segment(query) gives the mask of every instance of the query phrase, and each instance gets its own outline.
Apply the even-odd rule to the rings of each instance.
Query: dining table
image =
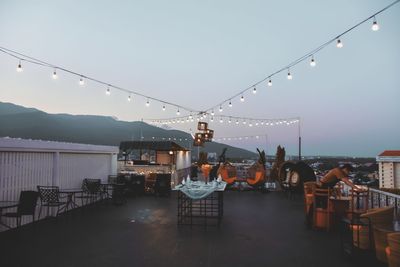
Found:
[[[79,206],[76,202],[76,197],[75,199],[76,194],[79,194],[83,192],[84,191],[80,188],[63,188],[65,189],[60,189],[59,192],[60,196],[66,196],[67,199],[66,200],[65,211],[68,211],[70,207],[71,209],[78,208]]]

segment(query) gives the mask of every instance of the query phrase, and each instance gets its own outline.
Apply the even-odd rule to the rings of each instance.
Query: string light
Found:
[[[222,104],[219,108],[219,112],[222,112],[223,111]]]
[[[340,39],[337,39],[336,47],[338,48],[342,48],[343,46],[343,44]]]
[[[253,89],[253,94],[256,94],[257,92],[257,90],[255,86]]]
[[[176,113],[179,117],[180,113],[180,112],[179,107]]]
[[[288,69],[287,79],[290,80],[294,79],[293,78],[290,72],[290,69]]]
[[[85,83],[84,78],[83,80],[83,76],[81,76],[79,81],[79,85],[83,86]]]
[[[55,81],[58,77],[56,70],[55,68],[52,75],[52,77]]]
[[[129,103],[131,100],[131,95],[129,95],[127,100],[128,100]]]
[[[162,110],[165,111],[166,109],[165,105],[163,105]]]
[[[221,117],[220,119],[220,123],[223,123],[223,119]]]
[[[230,99],[228,106],[231,108],[232,108],[232,104]]]
[[[373,22],[372,27],[371,26],[372,31],[378,31],[379,29],[379,25],[376,20],[375,15],[374,18]]]
[[[213,109],[211,112],[211,116],[214,116],[215,114]]]
[[[316,60],[315,62],[314,57],[313,55],[310,62],[310,66],[313,67],[317,66],[316,65]]]
[[[272,79],[269,79],[268,84],[269,87],[273,86],[272,85]]]
[[[210,121],[213,122],[214,120],[213,116],[212,118],[211,116]]]
[[[240,99],[241,103],[242,102],[246,101],[244,100],[244,96],[242,95]]]
[[[239,121],[237,119],[235,123],[236,123],[237,126],[239,123]]]
[[[23,72],[22,63],[21,65],[21,60],[20,60],[18,65],[16,69],[17,72]]]
[[[106,95],[110,95],[111,93],[109,86],[108,88],[107,86]]]
[[[150,105],[149,99],[147,99],[146,106],[147,107],[151,106]]]

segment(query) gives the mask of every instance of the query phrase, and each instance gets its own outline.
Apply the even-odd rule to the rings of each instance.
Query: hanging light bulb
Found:
[[[230,109],[232,106],[231,100],[230,99],[228,106],[229,104]]]
[[[150,106],[149,99],[147,99],[146,106],[147,107],[149,107]]]
[[[163,105],[162,110],[165,111],[166,109],[165,105]]]
[[[244,102],[244,96],[242,95],[240,99],[241,102]]]
[[[256,87],[254,87],[252,92],[254,93],[252,94],[256,94],[257,92],[257,91]]]
[[[229,118],[228,122],[230,125],[231,121],[232,123],[231,118]]]
[[[237,126],[239,123],[239,121],[237,119],[235,123],[236,123]]]
[[[374,18],[373,22],[372,27],[371,26],[372,31],[378,31],[379,29],[379,25],[376,20],[375,15]]]
[[[128,98],[128,102],[132,101],[131,100],[131,95],[129,95]]]
[[[222,105],[220,105],[219,110],[219,112],[222,112],[223,110]]]
[[[271,88],[272,84],[272,79],[269,79],[268,83],[268,87],[269,85]]]
[[[293,78],[290,72],[290,69],[288,69],[287,79],[290,80],[294,79]]]
[[[83,76],[80,76],[79,85],[83,86],[85,83],[84,78],[83,80]]]
[[[21,65],[21,60],[19,60],[19,63],[16,69],[17,72],[23,72],[22,63]]]
[[[180,112],[179,107],[176,113],[179,117],[180,113]]]
[[[220,123],[223,123],[223,120],[221,116],[220,121]]]
[[[249,126],[250,127],[254,126],[253,125],[250,121]]]
[[[340,39],[337,39],[336,47],[338,48],[342,48],[343,46],[343,44]]]
[[[213,116],[212,118],[211,116],[210,121],[213,122],[214,120]]]
[[[108,88],[107,86],[106,95],[110,95],[111,93],[109,86]]]
[[[192,114],[190,114],[189,117],[190,121],[193,117]]]
[[[314,57],[313,54],[310,62],[310,66],[313,67],[317,66],[316,65],[316,60],[315,62]]]
[[[214,116],[215,112],[214,114],[214,110],[211,111],[211,116]]]
[[[247,124],[246,120],[243,120],[243,124],[246,125]]]
[[[56,69],[54,69],[52,76],[52,77],[55,81],[58,77],[57,72],[56,74]]]

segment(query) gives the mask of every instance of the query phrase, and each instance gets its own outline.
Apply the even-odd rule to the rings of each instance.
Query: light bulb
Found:
[[[243,123],[245,126],[247,122],[244,120]]]
[[[162,110],[165,111],[166,109],[165,105],[163,105]]]
[[[190,121],[193,117],[192,114],[190,114],[189,117]]]
[[[229,118],[228,123],[229,123],[233,122],[231,120],[231,118]]]
[[[16,69],[18,73],[19,72],[23,72],[23,69],[21,64],[21,60],[20,60],[18,65]]]
[[[337,48],[342,48],[343,46],[343,44],[340,39],[337,39],[337,45],[336,43]]]
[[[256,94],[257,92],[257,90],[255,86],[253,89],[253,94]]]
[[[129,95],[127,100],[128,100],[129,103],[131,100],[131,95]]]
[[[147,100],[146,105],[146,107],[149,107],[150,105],[149,100]]]
[[[111,93],[109,86],[106,91],[106,95],[110,95]]]
[[[239,121],[237,119],[236,122],[237,126],[239,123]]]
[[[215,112],[214,114],[214,110],[211,111],[211,116],[214,116]]]
[[[240,99],[241,102],[244,102],[244,96],[242,95]]]
[[[272,80],[270,79],[268,82],[268,86],[270,86],[271,88],[272,84]]]
[[[290,72],[290,70],[288,70],[287,78],[288,80],[292,80],[293,78]]]
[[[56,72],[56,69],[54,69],[52,77],[54,80],[58,78],[58,76]]]
[[[180,112],[179,107],[176,113],[179,117],[180,113]]]
[[[310,66],[313,67],[317,66],[316,65],[316,60],[315,62],[313,55],[310,62]]]
[[[250,122],[249,127],[252,127],[254,125],[251,123]]]
[[[231,99],[229,102],[229,106],[231,109],[232,106]]]
[[[84,78],[83,80],[83,76],[81,76],[79,81],[79,85],[83,86],[85,83]]]
[[[379,29],[379,24],[377,22],[375,16],[374,19],[371,29],[373,30],[371,31],[378,31]]]
[[[210,120],[212,123],[214,120],[214,118],[212,116]]]
[[[223,123],[223,119],[221,117],[220,119],[220,123]]]
[[[219,112],[222,112],[223,111],[222,104],[219,108]]]

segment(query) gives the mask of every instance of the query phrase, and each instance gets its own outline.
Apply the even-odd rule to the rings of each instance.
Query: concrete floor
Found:
[[[308,230],[304,224],[302,197],[290,200],[285,197],[283,193],[273,192],[262,194],[258,192],[243,192],[227,191],[224,196],[224,217],[220,228],[214,227],[205,228],[198,226],[191,228],[187,226],[177,227],[177,198],[174,192],[170,198],[147,196],[128,199],[128,203],[122,206],[100,204],[61,215],[57,220],[52,219],[25,226],[19,229],[0,233],[0,267],[59,266],[120,266],[233,266],[360,266],[360,263],[350,261],[341,256],[339,233]],[[361,266],[383,266],[372,258]]]

